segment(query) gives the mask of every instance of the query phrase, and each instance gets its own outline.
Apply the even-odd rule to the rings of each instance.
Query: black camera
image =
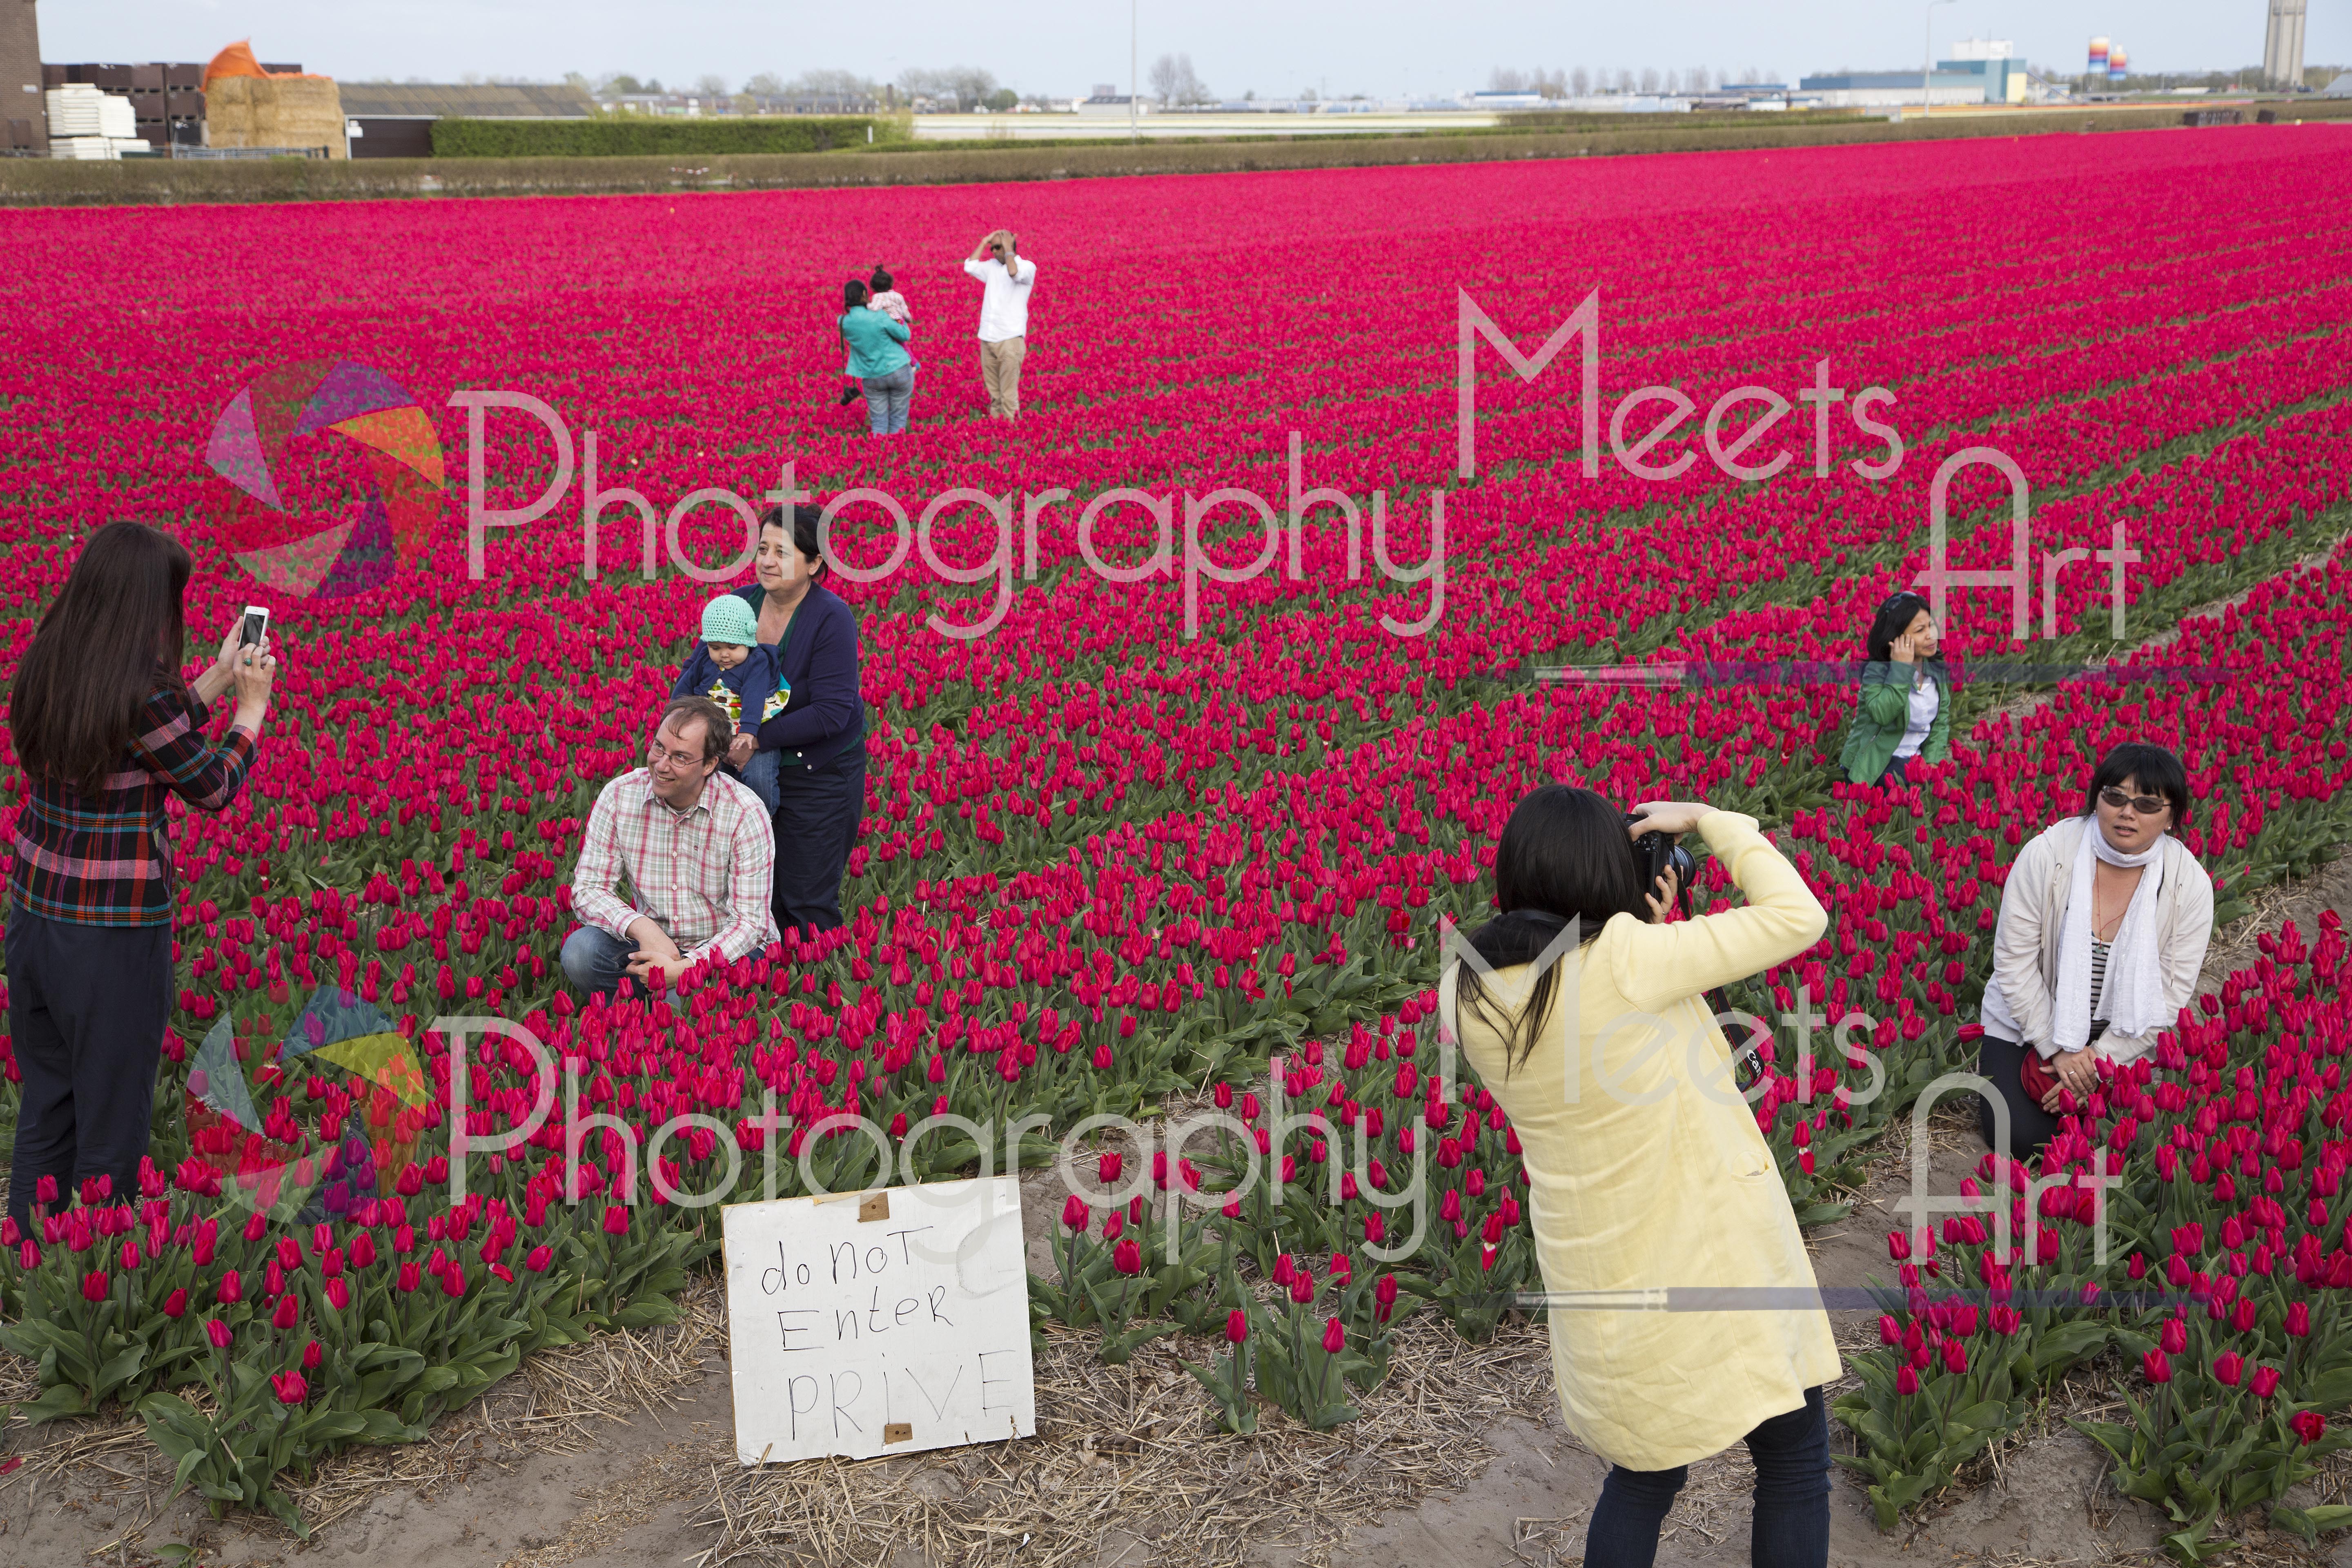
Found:
[[[1645,897],[1654,892],[1657,877],[1671,872],[1675,878],[1677,907],[1685,917],[1690,913],[1690,886],[1696,873],[1696,860],[1676,837],[1653,829],[1632,840],[1632,850],[1641,875],[1642,889]],[[1638,827],[1643,819],[1629,812],[1624,818],[1629,827]]]

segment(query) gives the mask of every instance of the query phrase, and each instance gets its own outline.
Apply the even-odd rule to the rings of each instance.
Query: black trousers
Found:
[[[1802,1405],[1760,1423],[1745,1438],[1756,1469],[1750,1547],[1751,1568],[1822,1568],[1827,1562],[1831,1513],[1830,1456],[1823,1390],[1818,1386],[1806,1390]],[[1663,1523],[1687,1476],[1687,1467],[1649,1473],[1613,1467],[1606,1476],[1587,1531],[1584,1560],[1587,1568],[1652,1568]]]
[[[864,808],[866,753],[862,741],[831,761],[814,767],[782,766],[779,771],[772,910],[780,931],[797,925],[809,933],[841,928],[840,889],[849,854],[856,840]]]
[[[2038,1153],[2058,1129],[2058,1121],[2030,1097],[2021,1083],[2021,1069],[2031,1047],[1988,1034],[1981,1037],[1978,1072],[1993,1084],[2007,1110],[2008,1137],[2006,1144],[2000,1140],[1992,1104],[1979,1094],[1979,1132],[1990,1149],[2022,1162]]]
[[[44,1175],[56,1178],[61,1209],[80,1182],[102,1174],[110,1177],[115,1202],[136,1202],[139,1162],[147,1152],[160,1048],[173,1003],[171,928],[67,924],[12,908],[5,936],[10,1028],[22,1086],[8,1207],[21,1229],[28,1229],[37,1184]]]

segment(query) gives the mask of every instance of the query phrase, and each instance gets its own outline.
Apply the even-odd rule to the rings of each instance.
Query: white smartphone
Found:
[[[265,642],[269,612],[268,607],[249,605],[244,609],[239,639],[239,647],[254,647]]]

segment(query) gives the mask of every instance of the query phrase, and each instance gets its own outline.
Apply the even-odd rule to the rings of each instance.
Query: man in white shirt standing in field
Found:
[[[1037,267],[1017,256],[1017,236],[1001,228],[985,237],[963,263],[964,271],[983,282],[984,293],[978,333],[990,417],[1011,421],[1018,417],[1020,372],[1025,351],[1026,314]]]

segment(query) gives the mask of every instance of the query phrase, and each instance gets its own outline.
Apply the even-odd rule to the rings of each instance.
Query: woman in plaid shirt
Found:
[[[233,628],[211,666],[191,686],[178,674],[184,654],[184,599],[192,561],[180,542],[142,524],[118,521],[99,531],[85,547],[19,664],[10,695],[9,725],[30,789],[13,827],[5,943],[10,1027],[23,1083],[8,1208],[20,1231],[30,1228],[33,1205],[52,1203],[79,1185],[128,1202],[147,1145],[158,1056],[173,1000],[172,924],[177,909],[164,803],[174,793],[200,810],[220,811],[234,799],[249,772],[277,663],[266,645],[242,647]],[[216,744],[204,739],[213,702],[233,688],[236,707],[231,731]]]

